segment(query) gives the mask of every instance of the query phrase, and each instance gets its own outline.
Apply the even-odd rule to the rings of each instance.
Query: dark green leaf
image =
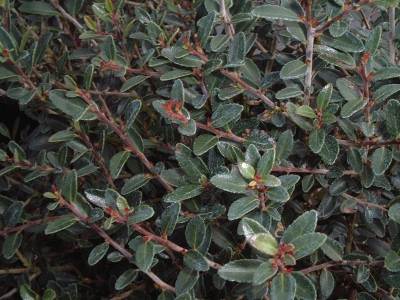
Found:
[[[93,248],[89,254],[88,259],[88,263],[91,267],[92,266],[98,263],[106,254],[109,248],[109,244],[105,242],[103,243],[98,245]]]

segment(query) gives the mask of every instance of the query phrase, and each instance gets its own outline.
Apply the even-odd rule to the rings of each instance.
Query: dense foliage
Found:
[[[0,0],[0,69],[1,119],[0,128],[0,247],[0,299],[171,299],[399,299],[400,283],[400,69],[397,58],[396,1],[298,0],[152,0],[139,2],[119,0],[91,1],[86,0],[40,1]]]

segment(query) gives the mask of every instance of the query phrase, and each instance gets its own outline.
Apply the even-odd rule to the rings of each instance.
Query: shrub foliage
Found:
[[[0,229],[2,253],[0,275],[2,299],[19,296],[23,299],[118,299],[143,297],[147,299],[397,299],[400,286],[400,101],[400,69],[397,65],[396,1],[300,0],[261,1],[241,0],[160,0],[138,2],[119,0],[18,1],[1,0],[0,83],[5,120],[0,127]],[[9,111],[9,107],[18,107],[18,115]]]

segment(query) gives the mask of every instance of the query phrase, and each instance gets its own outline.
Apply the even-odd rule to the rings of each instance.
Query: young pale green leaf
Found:
[[[287,80],[296,79],[304,77],[305,74],[307,70],[307,66],[303,61],[299,60],[295,60],[287,63],[283,66],[280,72],[280,76],[282,80]]]
[[[189,184],[187,185],[179,186],[179,187],[164,197],[164,201],[170,203],[175,202],[179,202],[196,197],[202,193],[203,189],[201,186],[194,184]]]
[[[137,248],[135,254],[135,261],[136,265],[140,268],[141,271],[146,272],[149,270],[152,264],[154,256],[154,244],[150,241],[143,241]]]
[[[127,151],[121,151],[116,154],[110,159],[109,166],[111,175],[113,179],[118,178],[125,164],[129,158],[130,157],[130,153]]]
[[[286,243],[291,243],[294,239],[307,233],[312,233],[315,231],[317,223],[318,218],[317,213],[315,210],[311,210],[304,213],[294,220],[288,227],[284,232],[282,237],[282,241]]]
[[[186,227],[185,234],[186,240],[189,246],[190,246],[194,249],[197,249],[202,243],[204,239],[205,235],[206,228],[204,222],[202,218],[198,216],[196,216],[189,221]]]
[[[278,252],[278,244],[275,238],[270,232],[265,232],[267,233],[258,233],[251,236],[247,239],[248,242],[252,247],[265,254],[273,256],[274,255]]]
[[[98,263],[106,254],[109,248],[109,244],[105,242],[94,247],[91,251],[88,257],[88,263],[91,267],[92,266]]]
[[[228,104],[220,104],[216,110],[213,113],[211,118],[213,127],[218,128],[222,127],[239,118],[243,110],[243,106],[238,104],[232,103]]]
[[[125,182],[121,190],[121,194],[124,195],[126,195],[132,192],[137,190],[148,183],[151,179],[151,176],[146,174],[138,174],[125,181]]]
[[[303,105],[298,107],[297,106],[296,113],[297,114],[304,117],[312,119],[315,119],[317,116],[313,109],[309,106],[307,105]]]
[[[328,237],[324,234],[318,233],[306,233],[306,234],[299,236],[291,241],[291,244],[293,244],[295,248],[294,253],[294,255],[296,259],[300,259],[307,256],[311,254],[321,247],[325,242],[327,238]]]
[[[2,247],[2,254],[5,259],[11,259],[21,245],[23,237],[20,233],[14,233],[5,237]]]
[[[245,217],[240,221],[237,231],[238,235],[243,235],[248,239],[252,237],[254,235],[260,233],[268,233],[268,230],[261,224],[255,220]]]
[[[256,172],[253,166],[245,162],[241,162],[238,164],[238,168],[240,173],[244,178],[249,179],[253,179],[255,175]]]
[[[230,206],[228,212],[228,220],[235,220],[240,218],[252,211],[259,206],[260,201],[256,197],[252,196],[247,196],[249,197],[245,197],[235,200]]]
[[[392,151],[386,147],[383,147],[376,149],[372,155],[371,160],[371,166],[372,170],[375,175],[383,175],[388,168],[389,168],[392,161],[393,155]]]
[[[338,143],[335,137],[330,135],[326,135],[325,142],[319,154],[323,160],[323,161],[329,165],[330,165],[334,164],[338,156],[340,148]]]
[[[270,261],[266,261],[266,262],[261,263],[256,270],[253,277],[253,282],[252,280],[253,285],[259,285],[264,283],[269,279],[273,277],[277,272],[278,270],[277,266],[273,265]]]
[[[273,278],[270,292],[270,296],[271,300],[293,300],[295,299],[296,287],[296,281],[294,277],[290,274],[280,273],[278,275]]]
[[[291,21],[300,22],[300,18],[293,11],[281,6],[275,5],[270,5],[266,5],[258,6],[253,9],[251,13],[255,16],[258,17],[273,21],[276,20]]]
[[[292,275],[296,281],[296,299],[307,300],[316,300],[317,298],[317,292],[314,283],[306,276],[300,272],[293,272]]]
[[[66,229],[70,227],[76,223],[77,221],[75,216],[73,215],[65,215],[60,218],[55,220],[48,223],[47,226],[45,230],[45,234],[48,235],[53,234]]]
[[[250,283],[253,281],[254,275],[256,271],[262,262],[261,260],[253,259],[243,259],[239,260],[232,261],[222,266],[218,271],[218,275],[222,278],[228,281],[232,281],[242,283]]]
[[[40,299],[38,294],[34,291],[31,288],[28,284],[23,284],[18,287],[20,298],[20,299],[25,300],[38,300]]]
[[[210,180],[211,183],[218,188],[228,192],[235,193],[245,193],[247,189],[248,185],[248,183],[236,172],[232,172],[230,173],[218,174],[213,176]]]
[[[316,129],[315,129],[310,133],[309,138],[308,144],[310,148],[313,152],[317,154],[318,153],[321,151],[323,146],[324,146],[326,134],[324,129],[322,128],[318,128]]]
[[[208,263],[206,259],[201,253],[196,250],[189,250],[184,256],[183,260],[185,265],[189,268],[193,270],[201,272],[208,271],[209,267]]]
[[[319,280],[321,293],[324,298],[324,299],[328,299],[332,293],[334,289],[335,285],[335,279],[330,271],[323,269],[320,275],[320,276]]]
[[[282,185],[281,180],[277,177],[273,175],[269,174],[268,175],[262,178],[261,182],[264,186],[269,187],[278,187]]]
[[[269,188],[266,194],[269,200],[276,202],[281,203],[287,202],[290,198],[290,195],[285,187],[281,186],[279,186],[275,187]]]
[[[204,134],[199,136],[195,139],[193,146],[193,153],[198,156],[202,155],[206,153],[216,145],[217,145],[218,141],[218,137],[208,134]]]
[[[333,90],[333,86],[331,83],[324,86],[324,87],[319,93],[317,97],[317,108],[322,111],[325,111],[329,105]]]
[[[388,214],[389,218],[395,222],[400,224],[400,203],[394,203],[389,209]]]
[[[133,282],[137,277],[139,273],[138,270],[133,269],[129,269],[125,271],[117,278],[117,279],[114,286],[115,290],[117,290],[118,291],[123,289]]]

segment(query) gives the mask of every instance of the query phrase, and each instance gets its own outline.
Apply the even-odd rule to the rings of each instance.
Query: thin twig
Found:
[[[235,34],[235,30],[230,17],[229,13],[226,8],[225,4],[225,0],[220,0],[220,13],[225,27],[225,31],[232,40]]]
[[[64,9],[59,3],[58,0],[50,0],[51,4],[60,12],[62,16],[68,20],[80,31],[82,31],[84,28],[76,19],[67,12]]]
[[[396,21],[395,16],[396,8],[394,7],[390,7],[388,8],[389,22],[389,59],[391,64],[395,65],[396,63],[396,48],[395,44],[396,32]]]
[[[351,266],[368,265],[372,266],[379,265],[383,264],[383,261],[376,261],[372,262],[360,260],[352,260],[354,261],[348,260],[342,260],[344,261],[334,262],[328,262],[313,266],[300,270],[303,274],[309,274],[309,273],[338,266]]]

